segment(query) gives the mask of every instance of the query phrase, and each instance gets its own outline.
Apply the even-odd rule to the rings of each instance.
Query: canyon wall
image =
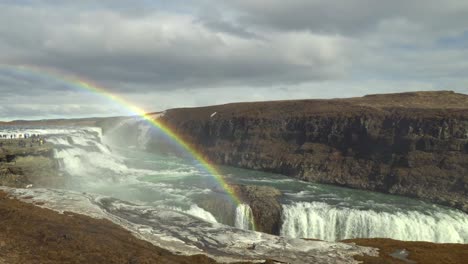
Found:
[[[215,163],[282,174],[303,180],[419,198],[468,211],[468,95],[445,92],[423,92],[367,96],[359,98],[324,100],[306,100],[242,103],[205,107],[168,110],[160,120],[175,131]],[[166,147],[154,140],[148,144],[153,148]]]

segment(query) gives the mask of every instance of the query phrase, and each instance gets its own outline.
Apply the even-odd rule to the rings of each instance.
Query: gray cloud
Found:
[[[428,31],[435,31],[440,30],[446,33],[451,30],[466,29],[467,21],[468,3],[456,0],[449,0],[442,2],[435,0],[402,0],[390,1],[356,0],[343,1],[337,0],[322,1],[298,0],[285,1],[279,0],[259,0],[255,1],[241,0],[234,0],[227,3],[238,11],[243,21],[248,25],[258,25],[285,30],[307,30],[326,33],[351,34],[372,31],[387,21],[398,20],[406,20],[424,27]]]
[[[347,40],[338,36],[321,36],[308,33],[281,32],[262,36],[262,38],[253,38],[245,31],[220,20],[206,21],[202,22],[192,15],[155,12],[139,17],[123,16],[111,10],[86,11],[76,14],[66,9],[57,10],[7,6],[3,8],[3,26],[0,30],[4,37],[0,40],[8,52],[3,55],[3,60],[19,63],[26,63],[56,68],[108,83],[122,82],[153,83],[157,86],[173,88],[179,85],[190,83],[195,86],[234,84],[270,85],[277,83],[298,83],[306,81],[338,78],[343,74],[346,57],[342,48]],[[217,31],[211,30],[217,26]]]
[[[90,0],[76,1],[31,0],[27,1],[1,1],[0,6],[0,92],[9,98],[0,99],[0,117],[17,116],[72,116],[121,114],[126,112],[100,98],[83,94],[67,83],[43,74],[17,72],[8,65],[28,65],[90,80],[150,111],[173,107],[202,105],[235,101],[349,96],[380,92],[391,92],[420,89],[451,89],[467,93],[468,48],[468,4],[462,1],[450,0],[442,2],[434,0],[386,1],[358,0],[343,1],[277,0],[236,0],[225,2],[209,0],[177,1],[94,1]]]

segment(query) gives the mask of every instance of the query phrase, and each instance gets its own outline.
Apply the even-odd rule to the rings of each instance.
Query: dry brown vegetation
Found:
[[[388,239],[355,239],[344,241],[348,243],[352,242],[362,246],[379,248],[380,257],[360,256],[356,256],[355,259],[364,262],[364,264],[406,264],[410,263],[429,264],[460,264],[468,262],[468,244],[437,244],[425,242],[407,242]],[[406,261],[402,261],[389,256],[396,251],[406,249],[409,253]]]

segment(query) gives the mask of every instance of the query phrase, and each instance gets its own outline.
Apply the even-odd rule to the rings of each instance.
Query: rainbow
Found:
[[[228,195],[236,205],[240,205],[242,202],[233,189],[224,179],[222,175],[215,165],[207,158],[202,155],[196,148],[189,143],[185,141],[168,126],[148,115],[144,110],[139,108],[121,97],[113,94],[103,87],[83,78],[62,73],[53,69],[28,65],[10,65],[0,64],[0,69],[9,70],[28,75],[32,75],[46,79],[50,79],[78,89],[83,89],[120,105],[128,110],[133,114],[140,117],[152,126],[158,129],[201,164],[205,171],[214,177],[214,178],[220,186]],[[251,224],[254,230],[256,230],[255,222],[251,218]]]

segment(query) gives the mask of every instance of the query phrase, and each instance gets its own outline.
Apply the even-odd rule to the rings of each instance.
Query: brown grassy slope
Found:
[[[359,245],[379,248],[380,257],[360,256],[356,256],[355,259],[361,261],[365,264],[402,264],[409,263],[394,258],[389,255],[398,250],[406,249],[409,253],[408,259],[411,263],[428,264],[459,264],[468,263],[468,244],[437,244],[425,242],[407,242],[388,239],[354,239],[352,240],[346,240],[343,242],[353,242]]]

